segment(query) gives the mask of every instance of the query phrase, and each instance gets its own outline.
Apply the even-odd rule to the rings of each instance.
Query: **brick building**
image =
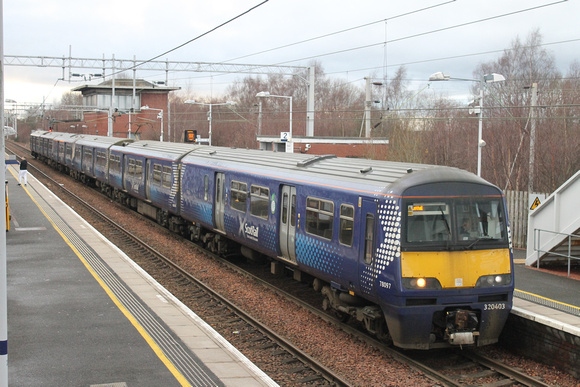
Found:
[[[161,133],[161,125],[163,125],[165,135],[168,131],[168,117],[167,113],[169,92],[179,90],[179,88],[162,86],[142,80],[124,79],[115,79],[114,86],[112,79],[97,85],[85,85],[72,89],[82,93],[84,110],[82,121],[76,124],[76,132],[87,134],[110,135],[117,137],[125,137],[145,139],[160,139]],[[147,105],[150,109],[140,109]]]

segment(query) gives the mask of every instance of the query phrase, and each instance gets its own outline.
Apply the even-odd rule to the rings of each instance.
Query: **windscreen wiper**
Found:
[[[499,240],[498,238],[488,237],[490,236],[487,236],[483,237],[479,237],[474,240],[471,244],[466,247],[465,246],[465,250],[469,250],[473,248],[476,244],[483,240],[488,241]]]

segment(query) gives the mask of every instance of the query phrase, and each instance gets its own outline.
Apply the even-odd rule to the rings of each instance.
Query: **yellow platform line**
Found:
[[[515,289],[515,291],[523,293],[527,295],[539,298],[546,301],[561,305],[580,311],[580,307],[561,302],[548,298],[532,293],[524,291],[517,289]]]

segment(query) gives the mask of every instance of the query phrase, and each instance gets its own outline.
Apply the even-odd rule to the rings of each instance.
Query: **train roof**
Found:
[[[142,156],[159,158],[173,161],[181,159],[184,155],[201,147],[208,147],[204,146],[190,144],[166,142],[152,141],[137,141],[132,143],[119,145],[111,149]]]
[[[79,134],[64,132],[59,132],[41,131],[39,134],[37,130],[30,135],[37,137],[54,140],[54,139],[69,138]]]
[[[39,129],[38,129],[31,132],[31,136],[38,137],[39,137],[47,133],[49,133],[50,132],[45,130]]]
[[[182,162],[189,163],[203,163],[245,171],[262,173],[266,171],[277,176],[282,179],[298,179],[325,184],[333,184],[361,189],[371,189],[375,192],[381,192],[386,194],[401,195],[409,188],[431,183],[456,182],[492,185],[474,174],[457,168],[433,165],[364,159],[337,157],[333,155],[314,155],[295,153],[281,153],[266,151],[202,146],[185,155]]]
[[[74,134],[70,133],[72,134],[64,134],[60,136],[54,138],[54,141],[61,142],[67,142],[71,143],[75,142],[79,139],[82,138],[83,135],[79,134]]]
[[[384,187],[396,181],[406,174],[411,170],[419,170],[436,166],[411,163],[391,162],[365,159],[349,158],[340,158],[333,155],[315,155],[295,153],[281,153],[266,151],[203,146],[186,155],[182,161],[187,162],[194,162],[203,160],[208,164],[228,166],[235,164],[238,169],[245,170],[265,170],[278,171],[283,175],[295,176],[299,175],[313,179],[330,179],[359,184],[363,181],[369,185]]]
[[[86,146],[102,148],[108,148],[114,145],[128,143],[135,141],[132,139],[123,138],[115,137],[110,137],[87,135],[78,135],[76,140],[76,144]]]

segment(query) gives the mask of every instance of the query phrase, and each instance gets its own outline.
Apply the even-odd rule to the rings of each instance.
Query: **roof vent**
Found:
[[[413,170],[414,169],[410,168],[408,169],[407,170],[408,175],[409,174],[413,172]]]
[[[209,155],[213,155],[217,153],[217,151],[213,151],[209,152]]]
[[[311,164],[327,159],[336,158],[336,155],[318,155],[302,161],[301,161],[297,163],[297,167],[306,167]]]
[[[371,167],[366,167],[368,168],[361,169],[360,172],[361,174],[365,174],[370,172],[374,169]]]

